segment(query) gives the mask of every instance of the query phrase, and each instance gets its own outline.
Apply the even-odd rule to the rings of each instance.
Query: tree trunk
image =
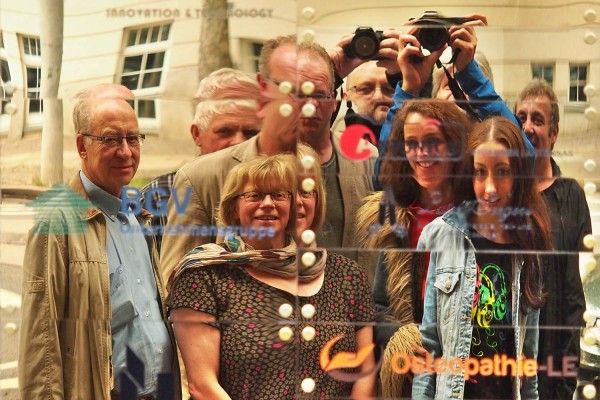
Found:
[[[228,67],[232,67],[232,62],[229,49],[229,32],[227,11],[228,12],[227,0],[204,0],[201,22],[201,31],[199,43],[199,54],[200,56],[198,70],[200,80],[219,68]]]
[[[41,149],[41,181],[46,186],[51,186],[63,180],[63,114],[62,99],[57,98],[60,80],[62,62],[63,44],[64,0],[40,0],[41,10],[41,33],[40,37],[41,49],[41,76],[40,91],[43,107],[43,119]]]

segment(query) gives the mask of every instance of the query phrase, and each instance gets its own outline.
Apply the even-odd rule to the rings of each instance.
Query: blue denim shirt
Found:
[[[468,234],[468,210],[472,207],[472,203],[465,203],[459,207],[454,208],[425,227],[416,249],[431,252],[430,261],[427,277],[423,321],[420,329],[425,349],[429,351],[434,359],[442,357],[447,361],[457,358],[465,361],[469,358],[472,335],[472,307],[477,275],[475,249]],[[521,262],[517,262],[513,267],[512,296],[512,318],[515,336],[515,354],[522,355],[528,359],[535,359],[537,355],[539,310],[523,313],[520,306],[521,295],[520,282]],[[413,381],[412,399],[462,399],[464,394],[464,370],[456,370],[439,373],[428,373],[416,374]],[[538,399],[537,376],[526,378],[515,376],[513,380],[513,399]],[[519,390],[522,379],[526,379],[523,388]]]
[[[174,352],[166,324],[162,317],[160,300],[146,241],[139,223],[133,213],[121,214],[121,200],[109,194],[90,181],[81,170],[80,175],[84,187],[91,200],[106,215],[107,237],[107,255],[110,277],[110,301],[112,313],[111,325],[112,343],[112,362],[115,380],[115,390],[120,391],[122,374],[127,370],[126,346],[134,352],[144,365],[144,381],[140,388],[138,395],[156,395],[158,383],[158,374],[172,372]]]

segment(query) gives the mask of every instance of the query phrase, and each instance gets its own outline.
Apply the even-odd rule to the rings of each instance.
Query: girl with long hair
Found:
[[[423,320],[420,330],[424,347],[435,361],[424,373],[415,375],[412,388],[412,398],[460,399],[467,398],[505,399],[538,398],[536,369],[517,368],[517,365],[534,365],[537,354],[539,309],[543,304],[541,277],[543,252],[551,249],[550,229],[545,202],[536,188],[525,142],[518,128],[506,118],[494,117],[476,125],[468,138],[466,176],[473,179],[466,196],[470,199],[435,220],[423,230],[417,249],[431,252],[426,285]],[[515,367],[506,367],[505,374],[497,375],[498,369],[488,367],[501,359],[515,361]],[[458,364],[452,365],[453,360],[461,360]],[[476,370],[464,366],[479,366]],[[448,368],[440,368],[444,361]]]
[[[394,373],[392,359],[397,352],[410,353],[421,345],[417,325],[422,317],[426,271],[428,264],[427,255],[414,253],[422,228],[460,202],[464,193],[460,173],[464,168],[466,137],[471,125],[468,119],[460,109],[450,102],[432,99],[409,100],[398,113],[392,129],[390,141],[379,178],[386,192],[377,192],[367,197],[357,216],[357,230],[365,246],[370,249],[384,249],[379,259],[370,261],[376,265],[373,292],[377,312],[376,341],[378,347],[385,349],[381,374],[383,393],[386,397],[410,397],[410,386],[406,384],[405,376]]]

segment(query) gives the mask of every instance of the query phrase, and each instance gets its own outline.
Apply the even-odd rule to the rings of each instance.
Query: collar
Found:
[[[464,234],[468,236],[468,230],[469,226],[468,219],[474,208],[476,203],[475,201],[466,201],[461,204],[451,209],[445,213],[442,217],[445,222],[459,230]]]
[[[254,158],[259,155],[258,146],[258,139],[260,132],[258,134],[251,138],[235,146],[230,147],[231,151],[231,157],[239,162],[244,162]]]
[[[92,202],[97,207],[112,221],[115,221],[117,213],[121,211],[121,200],[105,191],[92,182],[81,170],[79,173],[84,189]]]
[[[552,157],[551,156],[550,160],[552,172],[552,176],[555,177],[559,177],[563,174],[562,173],[558,165]]]

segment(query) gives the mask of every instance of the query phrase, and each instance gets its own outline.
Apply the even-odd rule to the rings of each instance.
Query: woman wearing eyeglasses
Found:
[[[375,329],[377,347],[386,348],[381,374],[383,393],[385,397],[410,397],[411,389],[405,382],[406,376],[393,372],[392,357],[400,352],[410,354],[420,346],[420,336],[416,324],[422,320],[425,280],[428,264],[427,255],[414,253],[422,229],[434,219],[457,204],[463,183],[458,174],[462,167],[466,143],[466,135],[470,128],[470,121],[454,104],[444,101],[430,99],[408,101],[398,113],[391,132],[390,142],[378,180],[388,189],[385,193],[377,192],[367,197],[357,216],[357,230],[367,248],[385,249],[377,262],[373,291],[378,323]]]
[[[373,373],[360,378],[360,372],[374,372],[374,357],[371,351],[364,352],[346,368],[325,372],[327,365],[341,352],[355,353],[372,345],[372,327],[366,325],[375,318],[366,277],[360,268],[350,260],[310,248],[315,257],[314,263],[308,266],[298,260],[294,228],[296,199],[306,200],[317,199],[313,192],[297,194],[298,158],[292,155],[278,155],[271,157],[260,157],[236,167],[229,174],[223,188],[219,212],[221,223],[247,228],[248,232],[269,229],[272,235],[239,237],[229,237],[221,245],[209,244],[192,249],[181,261],[170,281],[169,305],[177,342],[186,367],[190,394],[195,399],[290,399],[308,393],[326,397],[342,397],[367,398],[372,395],[374,383]],[[306,221],[321,220],[306,203],[301,212]],[[353,377],[352,382],[335,379],[337,372]]]

